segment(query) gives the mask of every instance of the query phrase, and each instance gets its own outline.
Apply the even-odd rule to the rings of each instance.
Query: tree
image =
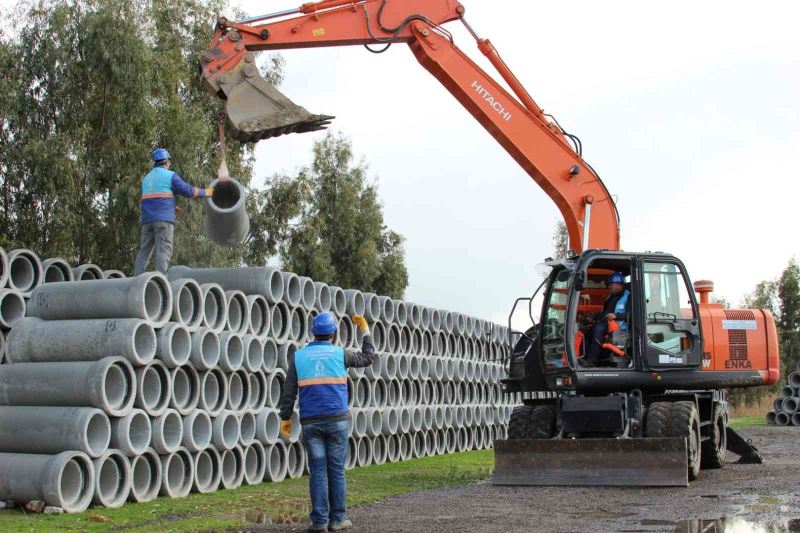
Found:
[[[276,228],[268,229],[269,224],[257,219],[257,225],[265,230],[254,237],[254,247],[261,253],[269,253],[277,247],[286,269],[331,284],[401,298],[408,283],[408,273],[404,263],[403,237],[385,226],[376,185],[367,179],[367,166],[364,160],[355,161],[351,142],[341,134],[329,134],[314,144],[312,165],[301,169],[296,177],[279,176],[271,179],[269,192],[263,194],[257,201],[264,207],[277,205],[285,200]],[[280,236],[281,231],[287,232],[285,242]]]
[[[781,344],[781,356],[783,364],[785,370],[793,370],[797,368],[800,361],[800,268],[793,257],[782,273],[778,283],[778,294],[780,301],[779,307],[780,311],[778,326]]]
[[[227,8],[225,1],[159,0],[132,3],[126,0],[57,0],[24,6],[17,36],[0,35],[0,61],[7,68],[0,84],[0,126],[0,244],[7,248],[27,246],[76,263],[88,261],[129,272],[138,245],[139,183],[151,165],[148,156],[155,146],[169,147],[175,170],[198,187],[213,181],[219,161],[217,124],[218,100],[196,84],[197,56],[207,47],[216,17]],[[177,226],[175,261],[202,266],[239,265],[247,247],[222,248],[205,239],[202,202],[178,201],[184,210]],[[248,185],[251,175],[252,149],[229,140],[226,160],[232,176]],[[273,57],[265,68],[268,79],[280,81],[282,59]]]
[[[778,281],[763,281],[758,284],[752,293],[744,296],[744,307],[752,309],[767,309],[778,319],[780,315],[778,307]]]
[[[558,221],[553,236],[554,253],[553,258],[556,259],[563,259],[567,257],[569,251],[568,247],[569,239],[566,225],[564,221]]]

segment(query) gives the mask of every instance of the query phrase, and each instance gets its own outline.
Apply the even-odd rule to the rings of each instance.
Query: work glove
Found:
[[[353,324],[358,328],[362,335],[369,335],[369,328],[366,319],[360,315],[356,315],[352,317]]]
[[[282,420],[280,426],[280,432],[287,440],[291,438],[292,424],[291,420]]]
[[[213,196],[214,190],[212,187],[207,187],[209,188],[205,188],[205,196],[210,198],[211,197]]]

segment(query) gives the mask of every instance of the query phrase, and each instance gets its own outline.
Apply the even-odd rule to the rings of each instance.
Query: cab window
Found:
[[[688,332],[675,328],[675,324],[682,321],[695,319],[695,312],[691,302],[690,293],[681,269],[676,264],[668,263],[646,262],[644,266],[644,289],[647,324],[646,331],[648,344],[660,351],[672,354],[678,354],[692,347]]]

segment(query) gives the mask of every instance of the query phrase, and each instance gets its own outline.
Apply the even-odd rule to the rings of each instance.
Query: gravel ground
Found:
[[[514,532],[659,531],[800,531],[800,488],[798,482],[800,459],[800,431],[791,427],[766,427],[739,430],[743,436],[752,440],[765,458],[764,465],[740,465],[731,463],[718,470],[702,471],[700,479],[686,488],[623,488],[495,487],[486,480],[466,486],[411,493],[386,499],[380,503],[351,509],[348,514],[356,526],[352,531],[420,532]],[[258,531],[288,531],[303,530],[302,526],[271,526]]]

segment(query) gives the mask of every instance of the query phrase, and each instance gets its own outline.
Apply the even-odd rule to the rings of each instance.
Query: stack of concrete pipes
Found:
[[[353,417],[348,468],[492,446],[493,438],[503,438],[512,405],[500,392],[501,365],[491,359],[505,355],[504,330],[478,319],[369,294],[329,286],[271,268],[195,269],[174,266],[167,277],[154,272],[131,278],[41,284],[30,292],[27,317],[17,320],[6,341],[6,363],[0,367],[0,500],[40,500],[71,513],[83,511],[92,503],[109,507],[152,500],[159,495],[174,497],[302,476],[307,467],[296,410],[291,438],[280,437],[278,404],[290,355],[311,338],[310,323],[319,311],[330,310],[339,318],[338,344],[352,350],[361,344],[350,317],[357,313],[367,316],[379,356],[371,368],[350,371],[348,380]]]
[[[114,278],[124,278],[125,274],[117,270],[103,270],[95,264],[85,264],[73,267],[63,259],[53,258],[42,261],[36,253],[27,249],[15,249],[8,253],[0,246],[0,365],[5,361],[5,339],[15,323],[25,316],[27,304],[33,290],[44,283]]]
[[[795,371],[790,373],[787,379],[787,385],[783,386],[781,390],[781,396],[773,401],[773,410],[768,412],[766,416],[766,421],[770,424],[785,426],[789,425],[800,426],[800,371]]]

